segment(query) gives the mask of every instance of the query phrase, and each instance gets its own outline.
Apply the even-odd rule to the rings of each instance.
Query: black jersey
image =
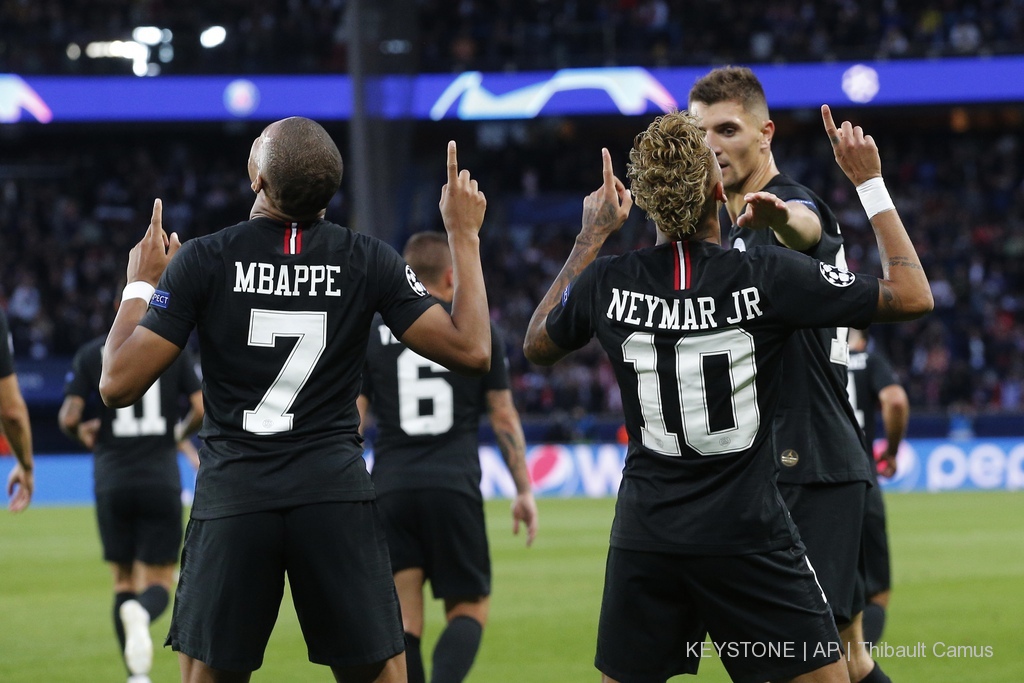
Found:
[[[612,532],[611,545],[625,549],[700,554],[740,554],[787,547],[798,535],[775,484],[778,470],[771,421],[783,392],[791,390],[781,376],[784,344],[796,327],[867,323],[877,307],[877,279],[850,273],[785,249],[760,247],[743,252],[704,242],[683,241],[596,260],[568,288],[546,321],[551,339],[563,349],[578,349],[595,334],[610,358],[621,390],[629,443]]]
[[[374,447],[373,482],[378,493],[414,489],[439,488],[459,491],[480,500],[479,418],[487,412],[486,391],[510,389],[507,359],[502,339],[495,327],[491,326],[492,359],[490,372],[480,378],[459,375],[417,354],[403,345],[378,315],[372,327],[363,377],[362,393],[370,399],[378,429]]]
[[[135,405],[115,409],[106,407],[98,400],[101,425],[94,448],[94,489],[97,493],[140,486],[163,487],[180,490],[180,476],[177,461],[177,445],[174,439],[174,426],[181,419],[180,396],[189,396],[201,389],[191,354],[186,349],[157,380]],[[65,395],[79,397],[88,402],[97,397],[101,371],[104,336],[91,341],[77,351],[65,384]]]
[[[816,483],[872,480],[871,471],[862,457],[861,444],[862,437],[846,393],[847,343],[848,327],[828,327],[805,329],[793,335],[786,346],[783,367],[786,389],[782,396],[775,420],[777,456],[782,464],[779,480],[785,483]],[[798,201],[819,215],[822,227],[821,240],[807,255],[845,270],[846,262],[839,225],[828,205],[807,188],[781,174],[774,177],[763,189],[786,201]],[[731,225],[730,242],[738,250],[760,245],[781,245],[773,231],[744,229]],[[728,221],[728,214],[722,209],[723,221]]]
[[[859,351],[850,353],[848,369],[848,396],[854,410],[856,418],[864,433],[864,446],[873,464],[873,445],[875,438],[875,417],[879,409],[879,394],[885,387],[899,384],[899,380],[886,357],[878,352]]]
[[[13,357],[13,343],[5,312],[0,308],[0,378],[7,377],[14,373]]]
[[[356,402],[372,316],[379,310],[395,334],[402,334],[435,302],[394,249],[380,241],[323,220],[290,225],[259,217],[185,243],[168,266],[142,324],[182,348],[194,326],[198,328],[206,412],[193,518],[204,519],[319,502],[373,499],[373,488],[363,460]]]

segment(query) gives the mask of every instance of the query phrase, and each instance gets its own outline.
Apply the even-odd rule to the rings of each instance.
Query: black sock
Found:
[[[408,683],[425,683],[425,673],[422,660],[421,647],[421,639],[405,631],[406,654],[408,677]]]
[[[126,641],[126,637],[124,629],[120,616],[120,609],[121,605],[130,600],[137,599],[136,593],[129,591],[115,593],[113,612],[113,621],[120,648],[119,652],[123,658]]]
[[[437,641],[433,655],[432,683],[461,683],[471,668],[480,645],[483,627],[476,619],[466,616],[457,616],[449,622]]]
[[[873,645],[880,640],[884,628],[886,616],[886,612],[884,607],[876,603],[868,603],[863,612],[863,631],[865,640]]]
[[[858,683],[892,683],[891,679],[884,673],[876,662],[874,667],[870,673]]]
[[[169,594],[166,588],[158,584],[149,586],[138,596],[137,600],[146,610],[150,616],[150,620],[154,621],[164,612],[168,605],[169,601]]]

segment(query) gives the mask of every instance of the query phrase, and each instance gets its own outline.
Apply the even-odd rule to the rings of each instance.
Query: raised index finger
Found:
[[[826,132],[832,144],[835,145],[839,143],[839,138],[836,126],[832,117],[830,109],[827,104],[823,104],[821,108],[822,118]]]
[[[453,185],[456,183],[458,176],[457,153],[455,140],[451,140],[448,144],[447,151],[447,173],[449,185]]]
[[[162,200],[158,198],[154,200],[152,219],[151,217],[150,230],[153,231],[158,232],[162,231]]]
[[[609,150],[606,148],[602,148],[603,176],[603,181],[606,186],[612,186],[614,182],[614,174]]]

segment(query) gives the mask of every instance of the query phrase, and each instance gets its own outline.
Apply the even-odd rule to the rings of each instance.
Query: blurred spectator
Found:
[[[716,63],[788,62],[1015,53],[1024,52],[1024,23],[1019,0],[987,0],[975,6],[941,0],[885,0],[880,3],[859,3],[848,0],[778,0],[767,5],[728,0],[407,0],[407,11],[417,15],[416,68],[422,72],[529,70],[620,65],[657,66]],[[345,69],[350,32],[347,0],[223,0],[203,5],[191,3],[67,0],[0,0],[0,73],[43,74],[132,74],[131,60],[87,57],[87,46],[94,41],[132,40],[134,27],[151,26],[168,30],[149,49],[149,68],[164,74],[221,73],[313,73]],[[224,42],[209,48],[200,47],[200,35],[213,25],[225,28]],[[381,30],[360,31],[359,36],[373,35],[365,49],[377,50],[389,40],[386,21]]]
[[[115,285],[124,272],[126,255],[146,225],[153,196],[164,198],[166,224],[186,239],[236,223],[248,215],[252,189],[225,170],[245,156],[257,131],[197,124],[154,136],[150,126],[135,131],[95,125],[87,135],[54,127],[7,141],[0,190],[0,301],[8,310],[20,357],[70,356],[81,344],[109,329]],[[873,336],[889,357],[919,411],[1024,411],[1024,161],[1020,127],[952,134],[942,125],[898,130],[876,136],[884,157],[900,161],[886,168],[887,182],[933,282],[937,312],[919,322],[877,326]],[[577,414],[621,415],[621,403],[609,365],[595,345],[553,369],[532,366],[521,356],[522,337],[533,309],[572,244],[582,199],[593,187],[592,162],[601,146],[610,146],[617,169],[623,167],[636,124],[634,119],[594,118],[583,123],[556,119],[466,125],[454,134],[423,125],[416,137],[434,141],[419,155],[430,158],[450,133],[489,196],[488,223],[481,237],[492,315],[506,336],[517,404],[525,415],[548,416],[560,410],[581,430]],[[781,135],[776,154],[792,175],[829,199],[842,225],[850,266],[860,271],[880,273],[876,244],[858,199],[836,175],[828,144],[821,144],[816,126],[811,133]],[[413,231],[438,227],[435,178],[424,172],[417,186],[395,194]],[[610,252],[650,245],[655,236],[638,209],[606,248]],[[338,195],[327,215],[344,224],[348,217],[344,195]],[[477,3],[465,2],[466,22],[480,20]],[[800,125],[789,117],[782,124]]]

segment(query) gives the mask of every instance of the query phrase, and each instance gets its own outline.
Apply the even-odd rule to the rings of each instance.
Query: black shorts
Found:
[[[252,671],[259,668],[280,607],[286,573],[311,662],[331,666],[355,666],[387,660],[405,650],[401,617],[381,524],[373,501],[316,504],[210,520],[191,520],[186,531],[181,570],[167,645],[212,667],[232,671]]]
[[[609,549],[595,663],[598,670],[622,683],[662,683],[674,675],[697,672],[701,657],[720,657],[733,682],[754,683],[794,677],[837,661],[841,656],[839,636],[831,613],[801,546],[756,554],[732,556],[691,556]],[[710,634],[713,644],[705,644],[705,634]]]
[[[114,563],[131,564],[136,560],[149,565],[163,565],[177,563],[182,540],[182,507],[180,490],[166,487],[141,487],[100,492],[96,493],[96,513],[104,560]]]
[[[878,485],[869,489],[866,502],[862,544],[863,552],[862,568],[864,573],[865,595],[869,598],[891,588],[891,571],[890,556],[886,524],[886,514],[882,491]]]
[[[482,502],[453,490],[437,489],[395,491],[379,496],[378,502],[384,522],[393,570],[397,572],[404,569],[421,568],[431,584],[433,596],[440,599],[486,596],[491,592],[491,564]]]
[[[865,502],[869,486],[866,481],[831,484],[787,484],[779,483],[778,487],[797,527],[819,581],[825,592],[837,622],[842,628],[865,607],[864,583],[860,564]]]

